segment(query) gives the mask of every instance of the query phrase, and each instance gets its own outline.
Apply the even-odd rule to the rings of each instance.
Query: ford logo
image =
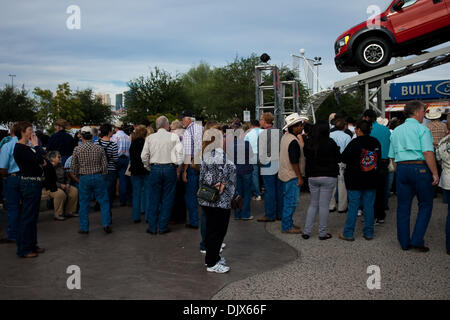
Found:
[[[438,85],[435,90],[440,94],[450,96],[450,81],[446,81]]]

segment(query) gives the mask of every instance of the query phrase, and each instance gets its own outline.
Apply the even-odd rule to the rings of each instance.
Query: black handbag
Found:
[[[197,193],[197,197],[202,200],[209,202],[215,202],[218,200],[219,196],[219,190],[217,190],[217,188],[209,186],[209,185],[202,184],[199,188]]]

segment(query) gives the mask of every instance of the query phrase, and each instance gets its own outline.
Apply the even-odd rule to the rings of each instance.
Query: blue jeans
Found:
[[[199,221],[198,214],[198,210],[197,193],[199,186],[199,172],[192,168],[188,166],[187,173],[187,179],[185,195],[186,209],[187,207],[189,218],[189,224],[193,226],[198,227]]]
[[[16,241],[18,224],[19,218],[20,194],[20,184],[21,180],[19,176],[8,176],[4,183],[3,187],[3,191],[6,201],[6,208],[8,216],[7,233],[7,239]]]
[[[273,175],[262,175],[263,180],[266,190],[264,202],[265,214],[266,218],[270,220],[281,219],[283,214],[283,182],[278,179],[278,175],[277,174]]]
[[[127,202],[131,200],[131,188],[130,177],[126,176],[125,173],[129,163],[129,157],[124,156],[120,156],[118,160],[117,168],[119,176],[120,192],[120,204],[123,205],[127,204]]]
[[[168,225],[175,196],[177,177],[176,167],[172,165],[155,165],[157,164],[151,166],[149,180],[149,184],[152,188],[152,189],[149,195],[147,210],[149,211],[146,213],[149,226],[148,230],[152,232],[156,232],[158,227],[160,232],[168,230]],[[158,211],[160,212],[158,220]]]
[[[244,200],[244,205],[242,209],[235,210],[235,219],[245,219],[250,217],[251,213],[251,208],[250,208],[252,192],[252,173],[245,175],[237,175],[237,192]]]
[[[347,218],[345,226],[343,235],[347,238],[354,238],[354,232],[357,216],[358,209],[361,204],[363,209],[364,215],[364,226],[363,233],[365,237],[369,238],[373,238],[374,232],[374,208],[376,193],[376,189],[371,189],[367,190],[348,190],[348,196],[349,204]]]
[[[388,172],[386,180],[385,191],[385,208],[387,211],[389,207],[389,203],[390,193],[391,192],[393,183],[394,177],[395,172]]]
[[[108,196],[109,201],[110,205],[110,210],[112,209],[112,205],[114,197],[116,184],[117,175],[117,171],[115,170],[108,170],[108,174],[104,176],[104,180],[105,179]]]
[[[147,188],[149,176],[148,174],[146,175],[132,175],[131,180],[133,188],[132,213],[132,217],[133,221],[140,221],[141,219],[142,208],[145,210],[147,199],[145,191]]]
[[[432,186],[432,175],[426,164],[418,164],[414,165],[404,164],[397,164],[397,195],[398,199],[397,216],[397,237],[403,250],[407,249],[409,245],[418,246],[424,246],[424,237],[432,214],[434,195],[434,190]],[[419,210],[414,230],[411,238],[410,235],[411,206],[414,196],[417,196],[419,206]]]
[[[252,180],[252,189],[251,189],[254,196],[261,196],[261,192],[259,178],[260,173],[259,172],[259,166],[257,165],[253,165]]]
[[[80,201],[79,217],[80,229],[83,231],[89,231],[89,206],[93,195],[100,205],[101,216],[102,222],[102,226],[105,227],[109,226],[111,223],[110,204],[106,186],[105,178],[99,174],[92,175],[84,175],[80,177],[79,190],[79,203]]]
[[[284,182],[283,185],[284,193],[282,217],[282,231],[288,231],[292,229],[294,225],[292,217],[296,209],[299,198],[300,187],[298,185],[298,179],[294,178],[287,182]]]
[[[17,255],[22,257],[36,251],[38,247],[37,244],[37,222],[39,214],[40,205],[42,190],[42,183],[38,181],[26,180],[20,180],[20,193],[21,205],[18,224],[17,236],[16,240],[17,246]]]
[[[446,248],[447,252],[450,252],[450,203],[448,203],[448,213],[446,221]],[[450,190],[443,190],[446,195],[447,199],[450,199]]]

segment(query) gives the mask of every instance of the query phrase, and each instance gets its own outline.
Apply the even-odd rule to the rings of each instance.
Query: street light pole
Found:
[[[319,57],[314,57],[315,61],[314,65],[317,66],[317,76],[316,74],[317,80],[317,92],[319,92],[320,91],[319,86],[319,66],[322,65],[321,60],[323,58]]]
[[[12,87],[14,90],[13,80],[15,76],[16,78],[16,75],[10,74],[8,75],[11,77]]]

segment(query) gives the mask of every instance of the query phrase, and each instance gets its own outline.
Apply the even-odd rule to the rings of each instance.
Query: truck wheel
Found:
[[[372,37],[364,40],[358,45],[356,52],[356,59],[361,70],[364,72],[379,68],[388,65],[391,59],[392,54],[390,44],[385,39],[377,37]]]

